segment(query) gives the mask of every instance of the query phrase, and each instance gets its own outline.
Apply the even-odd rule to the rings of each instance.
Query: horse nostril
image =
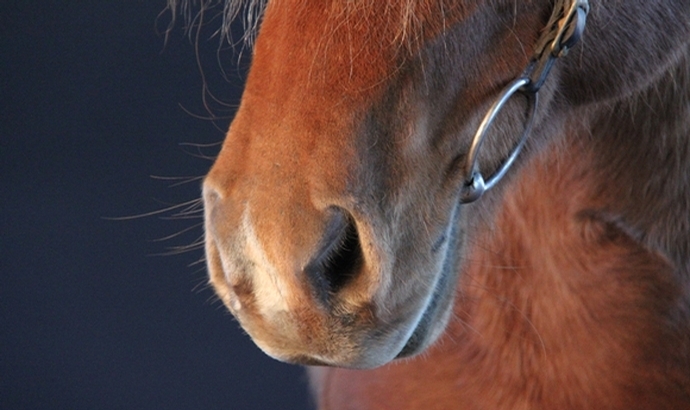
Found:
[[[363,255],[356,226],[351,216],[341,209],[335,209],[331,218],[327,224],[324,235],[319,245],[317,253],[304,269],[306,275],[313,289],[321,301],[327,302],[329,298],[343,288],[349,281],[355,277],[361,267],[363,260]]]

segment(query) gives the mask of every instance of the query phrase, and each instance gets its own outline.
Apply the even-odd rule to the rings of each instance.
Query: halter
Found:
[[[553,12],[545,28],[545,32],[536,43],[534,55],[527,67],[521,75],[504,88],[483,118],[475,134],[468,153],[464,172],[465,178],[460,194],[460,202],[465,203],[470,203],[480,198],[486,190],[490,189],[502,179],[520,152],[531,130],[538,101],[538,93],[545,81],[556,59],[565,56],[581,37],[584,30],[589,7],[588,0],[556,0]],[[477,158],[487,132],[495,118],[509,99],[518,91],[529,99],[529,106],[527,123],[519,141],[503,164],[499,167],[497,171],[486,180],[477,167]]]

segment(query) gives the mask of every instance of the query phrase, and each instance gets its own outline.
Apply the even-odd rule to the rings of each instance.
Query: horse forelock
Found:
[[[466,14],[466,10],[474,7],[477,1],[437,0],[407,0],[395,1],[367,0],[359,1],[346,0],[331,2],[329,13],[329,20],[340,22],[356,19],[361,24],[373,23],[377,25],[384,24],[388,35],[386,39],[389,43],[381,46],[391,45],[410,51],[417,49],[421,41],[446,30],[458,16]],[[220,17],[222,22],[215,33],[220,42],[226,42],[232,45],[240,45],[252,48],[266,7],[275,2],[267,0],[168,0],[167,9],[171,16],[169,28],[174,27],[180,17],[183,21],[185,30],[189,32],[206,18],[206,13],[213,12],[212,18]],[[242,30],[233,32],[232,25],[239,18],[242,23]],[[305,0],[296,0],[295,4],[304,4]]]
[[[216,16],[220,15],[222,22],[216,34],[220,37],[220,41],[226,41],[232,44],[236,44],[238,40],[234,38],[231,29],[232,22],[242,15],[243,29],[239,42],[251,46],[256,35],[260,20],[268,0],[167,0],[167,9],[171,14],[170,28],[176,24],[178,16],[182,18],[186,30],[190,31],[206,13],[212,10],[216,10]]]

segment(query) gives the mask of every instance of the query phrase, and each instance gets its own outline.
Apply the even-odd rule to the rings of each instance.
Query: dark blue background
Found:
[[[237,57],[229,49],[217,54],[218,39],[209,39],[210,28],[201,36],[201,61],[210,89],[220,100],[209,104],[216,121],[201,119],[210,116],[202,101],[202,81],[193,46],[178,24],[165,45],[161,32],[167,25],[170,15],[157,16],[165,8],[165,0],[69,1],[46,0],[31,2],[0,2],[0,409],[300,409],[310,407],[303,369],[278,363],[258,350],[207,288],[204,264],[192,264],[204,255],[200,249],[172,256],[155,256],[171,247],[192,244],[203,232],[199,226],[178,237],[161,242],[155,241],[201,222],[198,217],[174,221],[156,216],[127,220],[111,220],[103,218],[136,215],[199,198],[199,180],[173,187],[173,182],[149,177],[200,176],[206,173],[219,146],[197,148],[183,143],[214,144],[221,141],[240,96],[244,65],[237,66]]]

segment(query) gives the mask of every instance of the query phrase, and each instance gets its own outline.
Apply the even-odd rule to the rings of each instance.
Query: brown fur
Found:
[[[687,288],[668,259],[635,241],[596,203],[593,183],[599,176],[592,166],[596,154],[588,147],[574,141],[564,155],[561,146],[552,146],[527,166],[507,192],[493,227],[481,226],[461,280],[454,310],[455,315],[442,339],[422,355],[368,371],[322,368],[310,370],[321,409],[681,409],[690,407],[690,364],[687,317],[681,314],[688,306]]]
[[[207,250],[211,283],[260,348],[284,361],[376,370],[319,369],[311,371],[321,408],[466,408],[471,409],[690,408],[690,19],[690,3],[684,0],[629,0],[593,1],[583,41],[555,66],[541,94],[536,123],[527,148],[506,180],[475,204],[458,206],[458,191],[469,142],[484,111],[504,85],[521,74],[552,8],[552,1],[464,1],[442,0],[395,1],[273,0],[266,8],[242,102],[216,163],[204,182]],[[488,174],[503,160],[520,135],[522,106],[517,99],[507,104],[478,160]]]

